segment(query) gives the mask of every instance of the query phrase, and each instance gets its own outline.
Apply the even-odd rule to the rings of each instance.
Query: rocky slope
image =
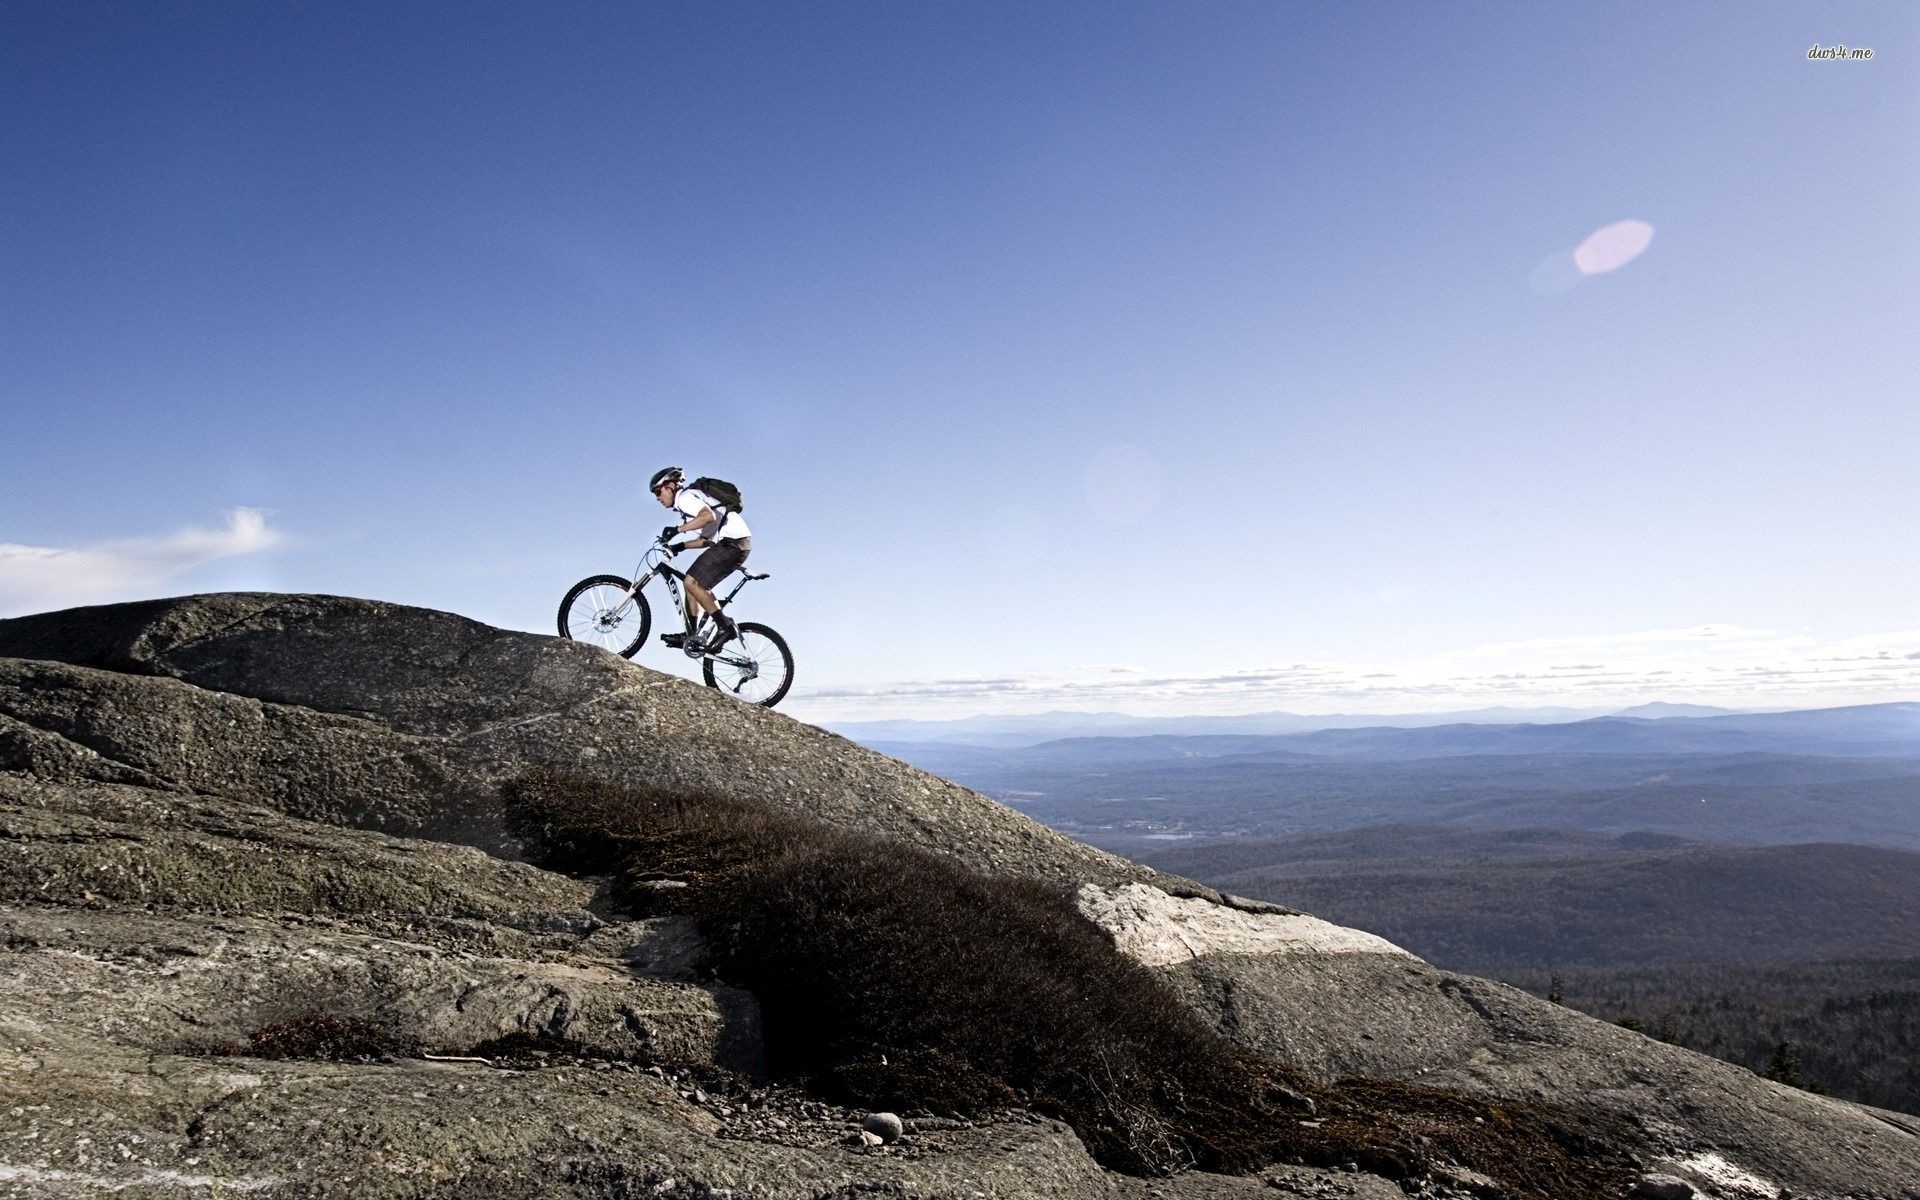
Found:
[[[1366,1172],[1275,1166],[1253,1176],[1139,1180],[1100,1169],[1068,1126],[1016,1108],[971,1121],[916,1119],[902,1141],[874,1147],[858,1138],[856,1114],[759,1077],[766,1050],[758,998],[703,973],[701,943],[683,917],[636,919],[610,902],[603,880],[530,866],[504,817],[502,783],[530,766],[715,792],[929,849],[984,870],[1074,887],[1080,910],[1236,1041],[1317,1076],[1365,1075],[1574,1107],[1631,1127],[1641,1168],[1711,1196],[1920,1197],[1920,1121],[1802,1094],[1486,982],[1437,971],[1374,937],[1226,896],[1072,842],[976,794],[813,728],[571,643],[488,628],[447,614],[323,596],[215,595],[0,620],[0,1161],[0,1195],[752,1196],[1400,1196],[1403,1186]],[[1463,1173],[1401,1182],[1435,1196],[1500,1189]]]

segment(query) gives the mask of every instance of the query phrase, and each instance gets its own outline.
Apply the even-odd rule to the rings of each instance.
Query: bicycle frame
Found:
[[[662,551],[661,545],[657,543],[646,550],[635,568],[633,582],[627,594],[629,600],[657,575],[664,580],[677,610],[690,631],[697,618],[692,617],[681,591],[681,584],[687,577],[686,573],[674,567],[664,554],[649,567],[647,558]],[[723,596],[715,594],[716,603],[723,611],[748,581],[767,578],[763,575],[750,574],[742,568],[735,568],[741,579]]]
[[[657,578],[663,580],[686,626],[686,634],[665,634],[660,640],[698,662],[706,685],[767,708],[785,696],[793,679],[793,655],[781,634],[758,622],[735,622],[719,613],[687,612],[694,587],[691,573],[672,566],[669,561],[678,548],[658,538],[644,550],[631,578],[609,574],[588,576],[567,591],[558,611],[557,628],[560,638],[581,640],[629,659],[641,648],[652,628],[652,605],[642,591]],[[734,568],[715,582],[712,600],[720,610],[729,607],[747,583],[770,577],[744,569],[743,553]]]

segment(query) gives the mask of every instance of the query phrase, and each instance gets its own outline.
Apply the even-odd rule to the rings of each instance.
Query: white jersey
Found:
[[[690,531],[695,537],[710,543],[725,540],[743,539],[752,536],[743,518],[738,512],[729,511],[716,500],[704,493],[689,487],[682,487],[676,494],[674,507],[689,519],[698,517],[703,509],[710,509],[722,518],[717,529],[712,522]]]

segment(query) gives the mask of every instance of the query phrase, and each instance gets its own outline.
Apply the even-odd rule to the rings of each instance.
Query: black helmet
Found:
[[[657,491],[667,483],[681,484],[684,480],[684,471],[678,467],[667,467],[659,470],[652,476],[649,486],[649,492]]]

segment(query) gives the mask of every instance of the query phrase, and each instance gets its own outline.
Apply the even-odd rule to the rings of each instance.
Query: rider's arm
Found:
[[[714,522],[715,515],[711,508],[703,505],[696,514],[679,524],[678,531],[682,533],[702,528]],[[685,545],[691,546],[692,542]]]

